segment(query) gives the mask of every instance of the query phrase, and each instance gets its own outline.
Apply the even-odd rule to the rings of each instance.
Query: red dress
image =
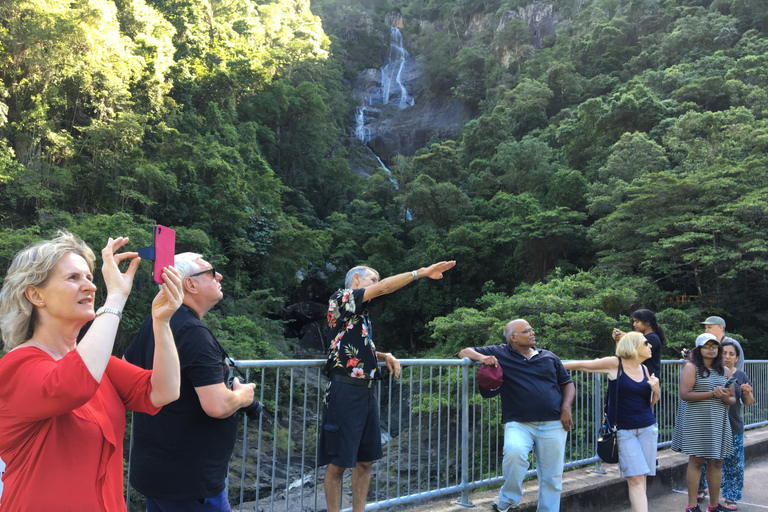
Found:
[[[126,422],[125,409],[154,414],[161,410],[150,403],[151,373],[112,356],[100,383],[93,378],[77,351],[71,351],[58,361],[35,347],[24,347],[10,352],[0,359],[0,456],[6,463],[3,491],[0,501],[0,512],[126,512],[123,490],[123,441]]]

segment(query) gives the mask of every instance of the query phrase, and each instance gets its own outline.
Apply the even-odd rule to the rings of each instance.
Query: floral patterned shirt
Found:
[[[372,339],[371,325],[368,313],[364,308],[363,299],[365,288],[361,289],[343,289],[336,292],[330,297],[327,318],[329,329],[330,350],[324,371],[328,376],[334,373],[340,373],[357,378],[382,379],[377,365],[376,349]]]

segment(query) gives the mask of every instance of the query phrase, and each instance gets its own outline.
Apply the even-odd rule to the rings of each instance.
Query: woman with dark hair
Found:
[[[730,341],[724,341],[721,345],[724,366],[732,371],[736,380],[733,386],[735,392],[736,404],[730,406],[728,414],[733,437],[734,454],[723,459],[722,480],[722,494],[725,499],[723,508],[732,511],[737,510],[737,501],[741,500],[742,494],[744,470],[744,447],[743,443],[744,423],[740,404],[749,405],[754,403],[755,399],[752,393],[751,381],[745,372],[734,369],[741,354],[739,348]]]
[[[642,363],[648,368],[649,373],[658,377],[660,376],[661,358],[661,349],[665,341],[665,336],[664,331],[658,323],[654,312],[647,309],[639,309],[631,314],[633,330],[644,335],[651,348],[651,357]],[[613,338],[617,341],[623,336],[624,332],[614,328]]]
[[[714,335],[706,333],[699,336],[696,341],[696,346],[691,355],[691,361],[685,364],[681,372],[680,385],[680,398],[687,402],[683,419],[675,424],[675,435],[680,441],[679,450],[689,455],[689,461],[686,476],[688,495],[688,504],[685,512],[701,512],[697,502],[697,491],[699,487],[699,477],[704,461],[708,463],[707,474],[707,482],[710,492],[710,502],[706,512],[716,512],[724,510],[719,503],[719,494],[722,476],[721,471],[723,458],[733,453],[733,442],[730,423],[728,419],[728,410],[736,401],[733,387],[725,388],[726,384],[732,373],[723,363],[722,348]]]

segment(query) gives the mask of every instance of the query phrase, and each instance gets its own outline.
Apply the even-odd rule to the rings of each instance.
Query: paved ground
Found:
[[[630,512],[626,483],[618,474],[617,465],[604,465],[605,474],[598,474],[592,471],[593,467],[568,472],[564,475],[563,496],[560,512]],[[657,476],[649,480],[649,512],[683,512],[687,503],[687,494],[684,488],[684,469],[687,464],[687,456],[663,449],[659,454],[659,466]],[[754,445],[752,453],[760,453],[757,457],[747,457],[743,498],[738,507],[739,512],[768,512],[768,459],[765,455],[768,442],[768,428],[747,432],[745,444]],[[491,502],[499,495],[497,489],[470,493],[470,501],[476,506],[468,508],[456,504],[457,496],[409,507],[403,506],[396,509],[411,512],[491,512]],[[533,512],[536,508],[537,482],[533,480],[524,484],[524,495],[519,512]],[[701,504],[702,511],[706,511],[706,502]]]
[[[745,484],[742,496],[742,501],[738,503],[738,512],[768,512],[768,459],[762,459],[747,464],[745,468]],[[687,492],[679,485],[672,492],[660,495],[649,501],[649,511],[678,512],[683,512],[687,503]],[[631,507],[615,509],[615,512],[631,512]],[[700,507],[704,512],[707,502],[703,502]]]

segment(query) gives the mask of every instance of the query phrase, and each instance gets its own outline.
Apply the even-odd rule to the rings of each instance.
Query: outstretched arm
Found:
[[[363,303],[379,296],[391,293],[422,277],[428,277],[431,279],[441,279],[444,272],[455,266],[456,262],[452,260],[439,262],[425,268],[421,268],[415,271],[416,275],[414,277],[413,272],[407,272],[388,277],[375,284],[366,287],[363,298]]]
[[[614,356],[593,360],[583,361],[572,361],[564,362],[563,365],[567,370],[577,370],[595,373],[603,373],[608,374],[614,378],[618,369],[618,359]]]

